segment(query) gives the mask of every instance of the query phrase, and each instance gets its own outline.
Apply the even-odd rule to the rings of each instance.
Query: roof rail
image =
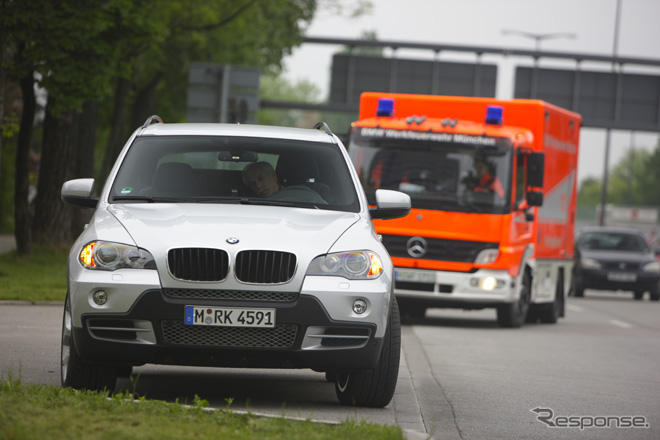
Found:
[[[326,123],[322,121],[321,121],[317,123],[316,123],[313,128],[316,129],[322,130],[323,131],[327,134],[331,136],[335,135],[334,134]]]
[[[157,115],[152,115],[147,118],[142,127],[142,129],[145,129],[146,128],[154,122],[163,124],[163,121],[161,117]]]

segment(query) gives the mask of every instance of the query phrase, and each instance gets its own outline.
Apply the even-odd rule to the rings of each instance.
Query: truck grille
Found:
[[[431,238],[423,237],[427,244],[426,253],[419,258],[423,259],[434,260],[464,262],[473,262],[478,254],[485,249],[497,249],[499,243],[456,240]],[[407,242],[413,237],[400,235],[390,235],[382,234],[382,242],[392,257],[414,258],[407,251]]]
[[[165,288],[161,290],[166,297],[177,299],[197,299],[220,300],[254,301],[269,302],[292,302],[298,299],[298,292],[257,291],[225,290],[197,289]]]
[[[219,281],[225,278],[228,272],[228,254],[224,250],[207,248],[177,248],[171,249],[168,253],[168,264],[171,274],[176,278],[184,280],[197,281]]]
[[[293,253],[275,251],[259,250],[240,251],[236,257],[235,270],[235,274],[237,279],[243,282],[271,284],[287,282],[292,278],[296,267],[296,257]]]
[[[273,328],[252,328],[230,327],[200,326],[189,326],[180,321],[165,320],[161,324],[164,340],[169,344],[211,346],[234,348],[292,348],[295,343],[298,327],[293,324],[281,324]]]

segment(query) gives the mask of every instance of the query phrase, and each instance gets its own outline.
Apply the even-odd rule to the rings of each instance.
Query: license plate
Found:
[[[424,283],[435,283],[435,272],[416,271],[401,269],[395,269],[395,280],[398,281],[419,282]]]
[[[214,307],[192,306],[185,306],[184,324],[189,325],[212,326],[243,327],[260,327],[271,328],[275,326],[275,321],[276,309],[256,308],[236,308]]]
[[[611,281],[631,282],[636,281],[637,276],[635,273],[619,272],[609,272],[607,275],[607,279]]]

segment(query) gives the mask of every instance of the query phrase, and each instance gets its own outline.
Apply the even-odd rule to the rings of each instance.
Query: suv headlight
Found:
[[[601,264],[596,260],[592,258],[588,258],[584,257],[579,261],[581,261],[581,265],[583,268],[592,269],[599,269],[601,268]]]
[[[382,261],[376,253],[369,251],[351,251],[347,252],[340,252],[321,255],[313,259],[309,266],[306,275],[339,276],[349,279],[359,280],[360,279],[374,279],[380,276],[382,272]]]
[[[92,241],[84,246],[79,254],[79,260],[83,267],[90,269],[112,271],[123,268],[146,269],[157,269],[152,255],[147,251],[138,247],[119,243],[100,241]]]
[[[646,264],[642,267],[642,270],[648,272],[660,273],[660,262],[656,261],[652,262],[650,262]]]

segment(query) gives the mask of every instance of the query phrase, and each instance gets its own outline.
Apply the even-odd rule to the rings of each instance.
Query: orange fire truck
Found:
[[[428,307],[455,307],[467,309],[496,308],[498,325],[517,328],[524,323],[538,321],[553,323],[564,314],[565,296],[571,281],[575,220],[577,163],[581,117],[577,114],[542,101],[378,93],[368,92],[361,95],[359,120],[352,124],[349,152],[370,202],[376,189],[393,189],[410,194],[413,208],[408,216],[397,220],[373,220],[375,228],[392,257],[395,267],[395,292],[402,311],[409,316],[423,316]]]

